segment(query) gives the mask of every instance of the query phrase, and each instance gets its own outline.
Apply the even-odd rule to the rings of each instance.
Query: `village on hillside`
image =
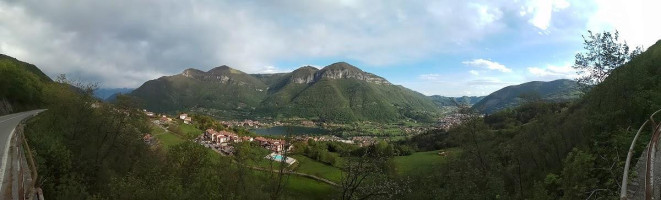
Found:
[[[270,138],[265,136],[254,136],[240,135],[231,131],[232,127],[249,128],[255,128],[275,126],[286,124],[281,122],[264,123],[259,121],[251,120],[247,120],[240,121],[236,120],[228,121],[217,121],[220,125],[230,128],[225,130],[217,130],[210,128],[200,132],[193,141],[213,150],[222,155],[229,156],[234,155],[235,151],[233,144],[243,142],[255,142],[261,147],[272,152],[264,158],[279,161],[283,159],[282,155],[284,151],[292,151],[295,146],[290,143],[297,141],[303,142],[314,141],[326,141],[339,142],[356,145],[361,147],[372,145],[379,141],[377,137],[373,136],[353,136],[346,139],[333,135],[294,135],[289,142],[285,140],[281,139]],[[150,118],[152,123],[164,129],[171,124],[180,123],[191,125],[194,123],[193,117],[185,113],[180,114],[172,117],[165,114],[158,114],[143,109],[143,113]],[[468,116],[465,114],[456,113],[447,115],[439,120],[435,127],[439,129],[447,130],[454,126],[461,124]],[[153,144],[154,138],[152,134],[145,134],[144,139],[145,143]],[[286,158],[285,163],[292,164],[297,161],[292,158]],[[307,120],[305,125],[312,126],[315,124]],[[405,130],[406,134],[419,131]]]
[[[293,145],[291,145],[284,140],[261,137],[241,136],[235,133],[225,130],[217,131],[211,128],[209,128],[194,139],[194,142],[198,143],[212,149],[222,155],[230,156],[234,154],[234,146],[231,144],[242,142],[258,142],[260,146],[272,152],[271,154],[265,157],[265,158],[277,161],[282,161],[283,157],[282,154],[285,149],[289,150],[293,150]],[[167,129],[163,126],[168,126],[178,120],[185,124],[193,124],[193,118],[185,113],[180,114],[178,117],[174,118],[164,114],[158,115],[152,112],[143,109],[143,113],[150,118],[152,123],[164,129]],[[149,133],[144,135],[143,139],[145,143],[154,144],[154,137]],[[254,127],[260,123],[246,120],[245,123],[241,121],[241,125],[246,125],[249,127]],[[296,160],[292,158],[286,158],[284,161],[290,165],[296,162]],[[233,124],[220,123],[226,126],[231,125],[237,125],[240,123]]]

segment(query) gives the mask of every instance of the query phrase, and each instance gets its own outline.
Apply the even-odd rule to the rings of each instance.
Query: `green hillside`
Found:
[[[492,93],[482,99],[472,107],[482,113],[493,113],[497,111],[509,108],[513,108],[524,103],[526,100],[530,101],[543,100],[541,101],[557,102],[568,101],[579,98],[581,92],[576,82],[568,79],[561,79],[548,82],[536,81],[524,83],[519,85],[509,86]]]
[[[252,76],[226,66],[222,66],[213,69],[207,72],[203,72],[195,69],[187,69],[183,73],[148,81],[138,88],[133,91],[130,95],[138,97],[145,108],[158,112],[167,112],[184,111],[194,107],[212,108],[222,110],[229,110],[248,111],[256,108],[266,94],[267,86],[260,80]]]
[[[310,118],[318,118],[322,120],[349,121],[363,120],[374,121],[394,121],[405,118],[420,118],[425,115],[429,115],[437,111],[431,102],[423,95],[400,86],[392,85],[382,78],[372,74],[366,73],[359,69],[346,63],[337,63],[319,70],[312,67],[303,67],[293,72],[280,85],[272,87],[276,91],[264,101],[262,109],[271,111],[275,114],[289,116],[294,116]]]
[[[52,82],[52,79],[45,74],[38,68],[35,65],[31,64],[18,60],[15,58],[2,54],[0,54],[0,61],[3,65],[8,66],[15,66],[15,67],[23,69],[35,75],[43,82]]]
[[[34,65],[20,61],[12,57],[0,54],[0,115],[6,114],[23,110],[36,108],[43,104],[42,91],[45,83],[49,83],[53,81]]]
[[[433,95],[428,97],[437,105],[441,107],[446,106],[458,106],[462,105],[471,106],[475,104],[485,97],[483,96],[472,96],[452,97],[448,97],[437,95]]]
[[[468,105],[471,106],[477,103],[482,100],[485,96],[464,96],[460,97],[455,97],[455,101],[460,104],[464,105]]]
[[[290,73],[285,74],[278,79],[277,81],[271,82],[268,92],[269,94],[260,107],[260,112],[269,113],[280,111],[287,108],[293,99],[309,86],[314,81],[315,73],[320,70],[316,68],[307,66],[306,67],[302,67]]]
[[[347,63],[339,62],[320,69],[308,66],[300,68],[290,73],[249,75],[226,66],[215,68],[207,72],[189,69],[180,74],[149,81],[130,94],[141,99],[145,108],[159,112],[172,112],[188,110],[192,108],[217,111],[226,118],[227,113],[244,113],[236,117],[251,118],[256,116],[267,117],[298,117],[334,121],[368,121],[391,122],[408,118],[427,121],[439,111],[430,99],[423,95],[400,86],[390,84],[387,80],[370,73],[365,72]]]

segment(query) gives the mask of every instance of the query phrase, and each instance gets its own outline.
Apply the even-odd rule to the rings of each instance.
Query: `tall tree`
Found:
[[[619,40],[619,32],[612,33],[605,31],[601,33],[592,34],[594,33],[588,30],[589,36],[583,36],[584,42],[584,49],[588,52],[577,53],[575,59],[575,63],[572,67],[577,70],[578,75],[577,82],[583,86],[590,86],[599,84],[616,68],[624,64],[642,52],[642,47],[637,47],[630,51],[630,49],[626,42]]]

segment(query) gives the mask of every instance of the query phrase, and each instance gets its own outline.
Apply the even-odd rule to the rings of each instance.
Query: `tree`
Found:
[[[522,102],[529,103],[536,103],[542,101],[542,96],[536,91],[531,91],[529,92],[525,92],[520,94],[518,97],[524,101]]]
[[[583,36],[584,44],[584,49],[588,51],[586,52],[576,54],[575,63],[572,68],[576,69],[579,76],[576,80],[581,86],[592,86],[601,83],[616,68],[626,63],[636,56],[642,53],[642,47],[637,47],[630,52],[629,47],[625,41],[621,42],[619,40],[619,34],[616,30],[614,34],[607,32],[593,34],[593,31],[588,31],[589,36]]]
[[[286,162],[289,157],[289,149],[293,137],[292,135],[293,131],[291,127],[287,127],[286,134],[282,145],[281,158],[276,164],[277,169],[274,169],[274,162],[271,162],[270,169],[270,180],[273,181],[269,184],[270,186],[270,198],[273,200],[281,199],[286,187],[289,180],[290,175],[288,167],[289,167],[289,163]]]
[[[342,173],[342,177],[339,185],[340,189],[338,195],[340,195],[339,199],[347,200],[358,199],[397,199],[397,195],[401,195],[409,191],[409,183],[406,181],[398,181],[393,177],[394,169],[392,163],[393,154],[392,151],[392,146],[382,141],[382,143],[376,144],[358,149],[354,153],[355,157],[345,157]]]
[[[15,107],[20,106],[25,107],[38,106],[42,104],[42,99],[41,95],[43,87],[44,86],[37,76],[24,69],[8,64],[0,62],[0,100],[5,99]],[[20,107],[16,110],[26,109]]]
[[[580,150],[575,147],[564,160],[564,166],[562,172],[562,185],[560,186],[564,193],[564,199],[586,199],[586,197],[594,196],[594,193],[606,189],[596,189],[598,181],[591,172],[591,169],[594,169],[594,164],[595,157],[589,153]]]

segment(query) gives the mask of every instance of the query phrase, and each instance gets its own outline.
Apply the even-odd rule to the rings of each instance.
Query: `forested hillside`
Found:
[[[106,100],[106,101],[115,99],[114,98],[114,96],[116,96],[119,94],[125,94],[129,93],[134,90],[131,88],[99,88],[94,91],[94,96],[102,100]]]
[[[41,105],[43,105],[43,99],[41,95],[42,90],[45,84],[53,81],[34,65],[20,61],[12,57],[0,54],[0,116],[14,112],[37,108]]]
[[[469,107],[475,104],[485,97],[483,96],[472,96],[452,97],[448,97],[437,95],[433,95],[428,97],[437,105],[441,107],[446,106],[467,106]]]
[[[172,76],[162,77],[158,79],[148,81],[141,86],[129,94],[136,97],[142,101],[144,107],[155,112],[165,112],[184,111],[193,107],[199,107],[212,108],[220,110],[232,110],[248,112],[258,106],[261,101],[265,96],[267,87],[264,83],[252,76],[226,66],[222,66],[213,69],[208,72],[204,72],[194,69],[187,69],[183,73]]]
[[[508,86],[492,93],[483,98],[473,105],[473,108],[482,113],[493,113],[504,109],[511,108],[521,105],[527,101],[538,101],[557,102],[570,101],[579,98],[581,94],[581,91],[576,81],[565,79],[561,79],[548,82],[537,81],[529,82],[518,85]]]
[[[415,198],[473,199],[616,199],[619,194],[619,182],[621,178],[626,157],[626,152],[637,129],[650,114],[661,107],[661,42],[657,43],[645,52],[626,64],[614,70],[605,81],[591,89],[584,97],[573,103],[547,103],[539,101],[532,101],[517,108],[496,113],[480,118],[476,115],[466,123],[445,133],[435,133],[421,137],[436,138],[440,141],[434,143],[414,142],[408,145],[430,145],[440,147],[457,147],[463,150],[462,154],[445,166],[439,166],[437,173],[417,180],[423,186],[413,193]],[[651,132],[649,126],[644,132],[636,149],[634,157],[638,157],[649,138]]]

